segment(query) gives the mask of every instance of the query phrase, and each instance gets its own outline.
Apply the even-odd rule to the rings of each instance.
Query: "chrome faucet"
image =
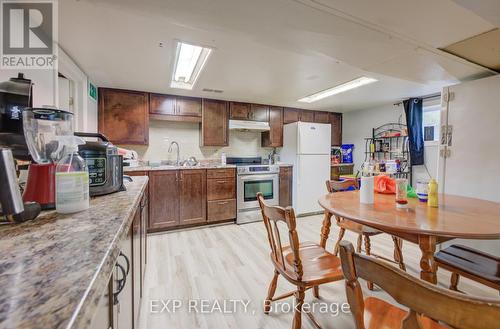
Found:
[[[179,145],[176,141],[172,141],[170,144],[168,151],[168,153],[171,153],[172,151],[172,146],[175,144],[177,147],[177,153],[176,166],[179,166],[180,164],[180,150]]]

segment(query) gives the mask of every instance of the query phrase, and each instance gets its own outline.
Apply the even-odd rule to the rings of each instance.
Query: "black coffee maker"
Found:
[[[23,130],[22,113],[24,109],[32,107],[32,83],[30,79],[25,79],[23,74],[19,73],[17,77],[8,80],[0,83],[0,147],[7,147],[11,149],[14,158],[18,160],[24,160],[29,161],[31,158],[25,138]]]

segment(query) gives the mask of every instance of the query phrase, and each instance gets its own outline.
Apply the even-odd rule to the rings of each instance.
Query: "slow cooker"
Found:
[[[89,173],[89,192],[91,196],[96,196],[103,195],[126,190],[123,181],[123,157],[118,154],[118,149],[103,134],[97,133],[81,133],[79,132],[74,135],[86,138],[96,138],[100,141],[86,141],[86,144],[79,146],[79,154],[85,161],[87,165]]]

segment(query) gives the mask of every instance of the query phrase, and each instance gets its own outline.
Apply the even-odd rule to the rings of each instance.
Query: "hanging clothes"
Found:
[[[406,117],[408,132],[410,155],[410,159],[411,165],[424,165],[424,149],[423,126],[423,100],[420,98],[410,98],[410,99],[403,101]]]

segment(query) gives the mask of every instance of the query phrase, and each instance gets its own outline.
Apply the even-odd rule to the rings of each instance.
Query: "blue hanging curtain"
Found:
[[[410,159],[411,165],[424,165],[424,149],[423,126],[423,100],[420,98],[410,98],[410,99],[403,101],[405,112],[408,131],[409,143],[410,155]]]

